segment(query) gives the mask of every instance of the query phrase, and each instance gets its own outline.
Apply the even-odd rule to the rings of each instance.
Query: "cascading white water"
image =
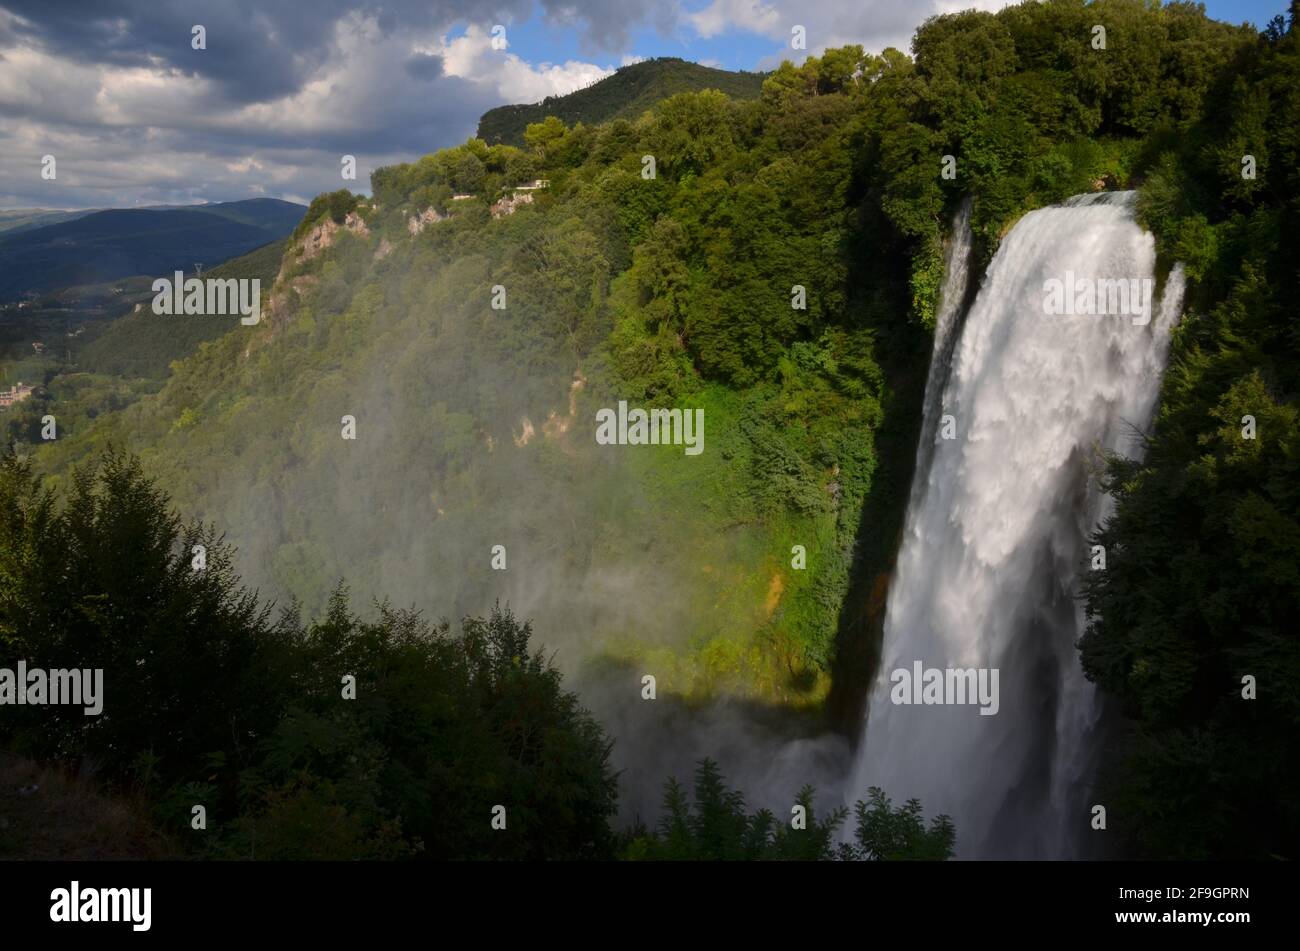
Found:
[[[932,355],[923,398],[922,433],[933,432],[950,367],[956,331],[967,294],[973,239],[970,223],[972,204],[970,197],[966,197],[955,214],[949,240],[945,249],[944,276],[937,307]],[[924,475],[928,470],[934,447],[933,441],[922,437],[919,444],[909,506],[915,506],[917,493],[924,485]]]
[[[1088,537],[1109,504],[1087,472],[1098,451],[1140,452],[1133,433],[1150,421],[1167,353],[1169,332],[1181,309],[1182,268],[1175,268],[1149,318],[1116,315],[1052,316],[1044,311],[1047,280],[1154,280],[1154,241],[1132,219],[1133,193],[1102,193],[1031,212],[1016,224],[995,255],[954,346],[938,419],[927,417],[917,471],[902,545],[887,604],[881,663],[870,693],[864,741],[853,770],[852,799],[874,784],[896,801],[919,797],[928,816],[946,812],[956,824],[959,857],[1071,857],[1088,825],[1089,734],[1096,722],[1096,705],[1074,646],[1083,629],[1077,574],[1087,566]],[[998,670],[998,712],[982,716],[978,705],[894,703],[892,673],[925,668],[982,668]]]

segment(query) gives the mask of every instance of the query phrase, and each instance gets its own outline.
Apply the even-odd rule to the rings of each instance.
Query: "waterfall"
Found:
[[[944,383],[948,375],[959,318],[966,298],[973,238],[970,223],[972,200],[968,195],[962,202],[954,216],[950,237],[945,250],[944,277],[937,308],[932,357],[927,376],[923,400],[922,433],[931,433],[936,420]],[[924,483],[924,474],[928,469],[933,453],[933,441],[923,438],[919,441],[913,481],[911,503],[915,504],[915,494]]]
[[[1133,192],[1083,196],[1026,214],[1005,238],[963,323],[955,312],[946,318],[957,330],[945,381],[942,339],[936,340],[936,404],[932,412],[928,393],[922,444],[930,463],[917,466],[902,545],[887,603],[880,666],[870,692],[864,738],[852,774],[851,799],[878,785],[895,801],[919,797],[927,815],[949,814],[957,829],[959,857],[1073,857],[1089,827],[1090,735],[1096,727],[1097,707],[1074,647],[1084,624],[1077,575],[1089,567],[1088,535],[1110,504],[1089,476],[1101,450],[1140,453],[1136,432],[1150,421],[1184,287],[1181,268],[1174,269],[1156,306],[1154,241],[1132,218]],[[918,670],[982,669],[997,694],[996,714],[992,704],[952,703],[962,678],[944,673],[945,703],[933,703],[909,682]],[[1069,310],[1110,307],[1110,313],[1046,313],[1052,283],[1063,284]],[[1117,289],[1134,291],[1127,308],[1135,310],[1146,292],[1147,314],[1116,315]],[[1090,282],[1101,294],[1075,293]]]

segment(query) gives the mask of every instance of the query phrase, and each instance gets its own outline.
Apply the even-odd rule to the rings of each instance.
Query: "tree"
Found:
[[[869,789],[869,802],[856,803],[857,826],[853,842],[835,843],[837,832],[849,813],[841,807],[820,818],[814,809],[815,789],[808,784],[798,792],[788,819],[779,819],[766,808],[749,814],[741,792],[728,788],[716,762],[706,758],[697,765],[691,797],[672,776],[664,784],[663,814],[655,831],[636,829],[627,838],[624,854],[630,860],[947,860],[953,853],[955,830],[947,816],[937,816],[926,829],[917,799],[895,810],[879,788]]]
[[[451,168],[450,185],[455,192],[474,194],[479,192],[483,186],[484,178],[486,170],[483,162],[477,155],[467,152],[457,158]]]
[[[545,159],[561,143],[568,131],[564,121],[554,116],[548,116],[540,123],[532,123],[527,126],[524,135],[525,142],[530,149],[540,154]]]
[[[111,450],[96,466],[78,471],[62,511],[12,453],[0,461],[0,649],[35,668],[103,670],[102,713],[86,717],[81,706],[15,707],[0,723],[6,747],[95,772],[112,785],[131,785],[151,802],[158,817],[175,828],[187,827],[193,803],[204,804],[212,831],[200,847],[206,855],[252,858],[605,858],[614,848],[609,822],[616,809],[616,780],[609,763],[610,741],[531,640],[533,631],[504,608],[463,622],[463,635],[380,603],[376,621],[355,616],[340,585],[323,618],[304,626],[292,609],[271,625],[268,609],[238,583],[231,551],[211,528],[183,524],[134,458]],[[504,807],[509,836],[491,827],[492,809]]]
[[[293,232],[292,238],[295,242],[322,221],[327,218],[337,224],[343,224],[347,215],[356,209],[360,201],[360,197],[345,189],[338,190],[320,195],[313,199],[305,215]]]
[[[656,158],[659,168],[679,178],[689,172],[700,174],[725,159],[734,149],[731,99],[714,89],[696,93],[681,93],[665,100],[658,106],[649,136],[648,149]]]
[[[871,787],[868,791],[868,801],[858,801],[855,806],[856,822],[855,845],[844,846],[840,857],[864,860],[944,860],[952,857],[956,836],[955,829],[949,817],[941,815],[934,818],[929,828],[925,827],[920,801],[913,798],[895,809],[880,787]]]

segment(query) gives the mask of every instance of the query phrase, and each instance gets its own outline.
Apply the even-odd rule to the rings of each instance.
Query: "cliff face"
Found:
[[[344,230],[364,238],[371,234],[362,216],[355,211],[348,213],[342,225],[328,217],[310,229],[306,236],[291,249],[291,253],[296,252],[299,261],[310,260],[334,245],[337,235]]]
[[[444,220],[445,216],[439,214],[436,209],[429,207],[418,214],[407,217],[407,231],[412,236],[417,236],[429,225]]]

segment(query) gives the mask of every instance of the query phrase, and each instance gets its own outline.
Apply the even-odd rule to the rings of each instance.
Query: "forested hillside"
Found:
[[[824,695],[858,515],[875,463],[871,440],[885,386],[874,352],[883,342],[913,359],[925,353],[922,334],[891,316],[907,305],[898,288],[850,294],[849,268],[851,160],[843,139],[853,103],[838,89],[838,120],[802,129],[800,96],[738,105],[716,91],[675,97],[644,121],[576,131],[539,123],[526,151],[475,142],[375,176],[373,201],[314,204],[260,328],[237,328],[182,365],[160,396],[75,432],[42,454],[55,468],[112,441],[139,449],[185,509],[220,522],[240,549],[241,567],[260,588],[319,612],[338,578],[401,603],[463,612],[498,595],[546,625],[564,663],[595,655],[654,669],[664,690],[702,697],[726,689],[807,707]],[[609,451],[591,439],[594,410],[618,401],[704,409],[706,450],[695,458],[669,446]],[[547,175],[552,185],[511,216],[493,220],[486,207],[508,184]],[[741,108],[773,119],[773,130],[745,138],[737,124]],[[409,221],[430,209],[449,216],[413,235]],[[642,178],[640,156],[657,155],[657,177]],[[340,438],[344,415],[357,418],[357,441]],[[795,284],[807,287],[807,309],[791,307]],[[496,544],[506,547],[506,571],[491,567]],[[490,306],[494,286],[505,288],[505,308]],[[806,563],[791,567],[795,544],[807,549]],[[450,201],[451,192],[476,192],[474,201]],[[329,234],[324,253],[305,251]]]
[[[657,103],[679,93],[716,89],[736,99],[758,98],[764,74],[726,71],[666,56],[633,64],[618,69],[614,74],[587,87],[564,96],[550,97],[539,103],[501,106],[488,111],[480,120],[476,136],[489,144],[524,145],[524,136],[528,125],[542,122],[551,115],[567,125],[594,125],[620,118],[634,120]]]
[[[1080,646],[1086,671],[1123,701],[1132,723],[1110,758],[1104,784],[1131,817],[1142,854],[1164,857],[1295,857],[1300,849],[1300,500],[1300,329],[1293,306],[1300,293],[1300,12],[1292,2],[1289,32],[1282,36],[1280,24],[1238,53],[1231,69],[1218,76],[1203,114],[1177,137],[1167,137],[1142,190],[1142,211],[1166,262],[1184,261],[1193,280],[1143,463],[1113,461],[1106,482],[1118,498],[1118,510],[1094,539],[1112,553],[1106,571],[1090,576],[1087,604],[1092,623]]]
[[[163,380],[169,374],[171,362],[190,356],[204,342],[231,330],[237,323],[224,316],[198,316],[188,321],[178,321],[174,316],[155,314],[150,306],[152,294],[142,306],[115,321],[78,354],[79,370],[89,373]],[[277,240],[204,271],[202,276],[207,279],[257,279],[268,291],[276,276],[286,244],[285,240]]]
[[[1125,818],[1124,846],[1134,854],[1294,855],[1299,835],[1295,771],[1300,665],[1297,649],[1297,336],[1286,309],[1296,295],[1297,8],[1263,32],[1211,22],[1193,3],[1154,8],[1138,0],[1052,1],[930,19],[906,53],[845,47],[773,72],[752,101],[709,90],[670,96],[646,114],[596,125],[548,119],[528,125],[519,147],[476,140],[373,175],[371,197],[322,196],[292,243],[260,326],[234,328],[182,363],[159,394],[79,426],[33,456],[55,487],[110,443],[135,449],[181,508],[226,530],[241,572],[263,591],[345,626],[330,595],[341,576],[358,596],[478,617],[499,597],[542,630],[561,668],[591,677],[586,701],[601,720],[625,716],[645,673],[670,697],[742,696],[776,709],[826,712],[833,674],[839,726],[853,728],[907,493],[947,221],[967,195],[982,261],[1022,213],[1084,191],[1136,186],[1164,262],[1185,261],[1191,289],[1145,463],[1110,466],[1119,509],[1098,535],[1112,558],[1087,591],[1093,624],[1082,644],[1085,669],[1123,708],[1101,791]],[[688,457],[678,445],[602,447],[593,440],[595,412],[618,404],[705,410],[705,452]],[[550,183],[498,218],[489,207],[534,177]],[[1241,700],[1242,676],[1259,671],[1259,700]],[[622,750],[651,740],[612,728]],[[1240,439],[1244,415],[1256,418],[1258,438]]]
[[[114,306],[130,308],[102,328],[91,326],[82,345],[80,332],[68,348],[69,361],[28,379],[40,386],[29,398],[6,409],[0,419],[0,433],[7,442],[35,444],[41,441],[42,419],[52,413],[65,431],[75,432],[89,427],[100,414],[120,410],[141,396],[160,390],[171,371],[172,363],[192,355],[204,342],[226,333],[239,323],[225,316],[197,316],[181,322],[170,316],[154,314],[150,305],[154,296],[148,279],[125,282],[124,294],[114,299]],[[267,289],[273,284],[286,242],[276,241],[203,272],[210,279],[259,279]]]

